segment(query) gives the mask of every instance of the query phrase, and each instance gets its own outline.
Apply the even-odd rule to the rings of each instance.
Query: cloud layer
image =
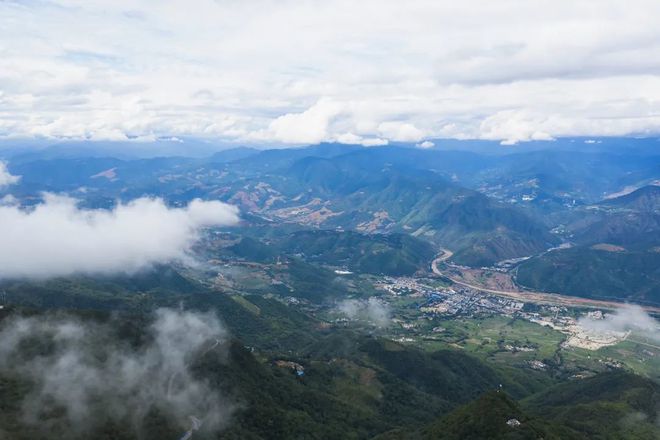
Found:
[[[0,372],[6,377],[17,376],[31,384],[31,389],[20,403],[22,407],[22,422],[51,435],[73,438],[87,438],[84,432],[102,427],[109,422],[120,425],[124,431],[133,433],[139,439],[147,417],[157,411],[172,428],[183,432],[190,428],[192,415],[202,422],[201,430],[216,431],[227,421],[233,407],[205,382],[194,377],[190,366],[195,358],[215,349],[223,359],[226,355],[227,333],[214,315],[159,308],[148,331],[149,342],[138,349],[122,345],[110,325],[82,321],[70,316],[15,317],[6,320],[0,329]]]
[[[375,145],[395,140],[419,142],[436,137],[499,139],[509,143],[568,135],[657,134],[660,130],[660,3],[653,0],[632,0],[624,4],[616,0],[463,1],[395,0],[257,1],[181,1],[155,2],[55,0],[35,2],[7,1],[0,3],[0,29],[4,38],[0,50],[0,136],[100,139],[152,138],[191,135],[238,142],[306,143],[333,139]]]
[[[0,189],[7,186],[17,183],[21,177],[12,175],[7,168],[6,163],[0,161]]]
[[[168,208],[161,199],[140,198],[126,204],[120,204],[112,210],[89,210],[78,208],[75,199],[46,193],[43,202],[30,210],[23,209],[16,205],[0,205],[0,278],[17,277],[47,277],[68,275],[74,273],[99,273],[134,272],[156,263],[162,263],[186,258],[190,248],[198,238],[200,230],[205,227],[231,225],[238,222],[238,208],[216,201],[194,200],[185,208]]]

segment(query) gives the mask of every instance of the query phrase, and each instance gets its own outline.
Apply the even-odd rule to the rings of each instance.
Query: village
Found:
[[[622,342],[629,336],[630,332],[616,331],[584,326],[578,316],[565,306],[533,305],[514,299],[506,298],[460,285],[438,288],[425,284],[423,280],[410,277],[386,277],[375,286],[393,297],[419,298],[418,309],[421,316],[428,318],[439,317],[459,317],[472,318],[488,315],[497,315],[509,317],[516,317],[541,326],[546,326],[566,335],[564,346],[595,350]],[[605,320],[606,314],[599,310],[594,310],[583,315],[590,321]],[[403,328],[410,328],[410,324],[402,323]]]

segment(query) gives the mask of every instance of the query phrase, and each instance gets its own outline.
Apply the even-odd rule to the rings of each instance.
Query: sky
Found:
[[[412,142],[427,148],[433,138],[488,139],[508,144],[567,136],[654,136],[660,133],[660,4],[657,0],[584,0],[342,1],[189,0],[185,1],[6,0],[0,4],[0,138],[116,140],[147,140],[192,137],[253,145],[304,144],[331,141],[375,146],[393,142]]]

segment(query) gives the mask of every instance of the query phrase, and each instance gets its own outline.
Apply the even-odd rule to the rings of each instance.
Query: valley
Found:
[[[326,144],[299,149],[223,151],[209,158],[159,158],[134,160],[99,158],[17,158],[9,168],[22,178],[4,190],[8,209],[27,215],[44,204],[42,190],[75,198],[76,211],[68,207],[67,216],[81,215],[86,225],[103,211],[105,223],[135,206],[134,197],[162,200],[158,208],[186,218],[189,225],[204,215],[189,208],[214,201],[236,205],[241,216],[231,225],[198,228],[184,256],[133,271],[102,274],[81,271],[37,278],[16,276],[1,278],[0,332],[10,332],[14,323],[35,316],[47,324],[62,319],[95,329],[107,339],[107,347],[133,347],[137,354],[150,352],[154,316],[176,310],[199,322],[215,316],[222,331],[203,341],[176,374],[168,373],[165,389],[176,389],[174,376],[199,378],[212,395],[224,396],[233,415],[218,431],[225,438],[322,438],[403,439],[439,438],[437,430],[457,430],[468,413],[488,402],[496,413],[516,414],[523,426],[563,438],[584,438],[614,431],[621,438],[653,438],[660,367],[657,286],[657,190],[649,183],[648,158],[613,164],[621,158],[595,154],[609,172],[618,169],[629,190],[619,197],[601,198],[600,193],[615,190],[590,167],[572,171],[574,187],[558,186],[537,169],[558,153],[482,156],[464,152],[424,151],[401,146],[372,149]],[[29,398],[35,380],[0,362],[0,396],[4,402]],[[48,329],[12,349],[12,359],[37,360],[60,353]],[[144,419],[154,440],[190,431],[190,418],[165,423],[169,409],[152,402],[153,414]],[[92,432],[122,439],[135,438],[127,416],[98,412]],[[16,439],[49,438],[27,423],[14,423],[21,408],[5,402],[0,421]],[[599,424],[584,427],[565,419],[552,408],[574,411],[580,406]],[[593,399],[582,406],[553,399],[562,388],[566,394],[588,390]],[[205,427],[204,406],[192,405],[202,425],[192,438],[214,438]],[[52,429],[66,433],[71,423],[54,407]],[[602,381],[631,389],[639,398],[611,395]],[[632,437],[626,419],[632,411],[646,414]],[[579,182],[578,176],[588,174],[598,191]],[[114,355],[96,351],[83,357],[92,360]],[[529,168],[515,172],[519,163],[534,163],[535,178]],[[600,408],[616,401],[614,416]],[[639,179],[632,183],[627,176],[632,168]],[[461,168],[468,157],[472,168]],[[141,232],[148,237],[152,225]]]
[[[660,348],[650,335],[658,329],[650,329],[650,334],[627,327],[600,328],[622,310],[627,311],[626,305],[618,302],[590,300],[582,298],[523,290],[500,290],[463,282],[460,276],[467,269],[448,263],[453,253],[443,248],[428,266],[420,262],[418,271],[405,276],[382,275],[365,273],[352,266],[335,266],[326,262],[320,265],[334,276],[325,300],[317,296],[300,295],[293,280],[284,275],[292,261],[283,255],[264,265],[230,260],[214,262],[220,280],[216,288],[235,290],[235,300],[255,314],[258,310],[243,297],[246,290],[265,295],[320,320],[319,326],[329,329],[352,329],[384,336],[400,343],[431,351],[441,349],[461,349],[481,357],[485,360],[513,367],[550,372],[566,377],[587,377],[605,371],[627,370],[655,378],[660,370]],[[506,272],[483,269],[469,269],[480,273],[479,277],[506,276]],[[658,313],[657,307],[639,307],[639,313]],[[347,303],[352,308],[355,312],[346,312]],[[345,292],[337,294],[332,293],[333,289]],[[377,307],[372,316],[371,306]]]
[[[660,0],[511,1],[383,0],[228,1],[0,0],[0,425],[0,440],[660,440]]]
[[[532,303],[570,307],[595,308],[613,310],[621,307],[626,303],[610,301],[592,300],[576,296],[569,296],[556,293],[531,291],[527,289],[518,288],[510,273],[486,268],[474,269],[453,265],[441,264],[451,256],[451,252],[444,250],[444,255],[433,260],[431,264],[432,271],[437,275],[448,279],[456,284],[475,291]],[[648,313],[660,314],[660,307],[650,306],[642,306]],[[491,284],[504,285],[510,289],[504,290],[494,288]],[[484,284],[479,284],[474,278],[483,280]],[[469,276],[470,282],[466,281]]]

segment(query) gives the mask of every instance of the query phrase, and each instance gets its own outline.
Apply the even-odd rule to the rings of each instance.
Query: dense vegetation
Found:
[[[660,253],[653,251],[642,251],[638,252],[598,250],[587,247],[575,247],[575,248],[553,251],[527,261],[518,267],[517,279],[520,284],[534,289],[592,298],[624,299],[651,304],[660,304]]]
[[[364,273],[386,274],[396,276],[411,275],[421,268],[425,268],[433,257],[435,252],[432,246],[426,242],[404,234],[382,235],[384,234],[367,235],[354,232],[320,231],[302,231],[289,235],[276,246],[288,253],[301,253],[312,261],[322,262],[330,265],[344,266],[353,271]]]
[[[0,325],[14,315],[53,316],[49,308],[71,307],[69,314],[88,321],[110,323],[116,339],[138,347],[148,341],[144,334],[155,308],[162,306],[200,311],[211,310],[219,316],[233,336],[229,344],[203,353],[194,359],[194,375],[238,405],[220,438],[244,439],[333,438],[379,439],[538,438],[653,438],[658,402],[658,386],[652,381],[626,373],[598,376],[586,380],[563,383],[547,374],[523,369],[514,374],[509,369],[488,363],[454,348],[428,352],[375,336],[362,335],[352,330],[327,329],[312,317],[274,299],[256,295],[236,297],[210,291],[168,267],[153,274],[97,280],[81,278],[36,283],[41,289],[33,291],[30,282],[9,285],[14,296],[19,288],[32,293],[24,298],[24,306],[13,306],[1,312]],[[45,439],[53,433],[23,422],[21,400],[30,391],[31,383],[4,373],[0,375],[0,432],[11,439]],[[68,438],[134,438],[130,424],[108,419],[81,433],[67,432]],[[177,438],[183,429],[156,411],[142,422],[147,428],[142,438]],[[273,363],[279,359],[295,362],[305,367],[304,377]],[[22,347],[32,355],[50,346],[35,338],[30,346]],[[82,305],[74,307],[66,292],[77,291],[75,301]],[[515,417],[522,425],[512,428],[505,422]],[[111,302],[101,294],[105,291],[116,292]],[[636,421],[634,429],[628,428],[630,420]],[[194,438],[207,438],[201,432]]]
[[[0,193],[12,195],[28,206],[38,200],[41,191],[76,193],[85,207],[104,208],[140,196],[162,197],[174,207],[196,198],[222,200],[240,206],[243,222],[231,231],[210,231],[196,247],[201,263],[198,268],[158,266],[148,272],[110,276],[75,276],[44,280],[1,280],[0,290],[9,306],[0,310],[0,326],[19,316],[33,316],[46,323],[53,315],[112,327],[110,346],[142,350],[150,343],[148,329],[157,308],[215,313],[231,337],[185,360],[197,379],[232,402],[235,410],[218,433],[195,433],[193,438],[258,439],[657,439],[660,393],[657,382],[622,371],[577,380],[552,367],[562,354],[551,350],[538,357],[550,367],[536,372],[518,352],[507,352],[516,364],[499,362],[503,347],[483,338],[470,344],[492,344],[493,349],[469,354],[464,345],[431,340],[428,352],[387,338],[376,326],[353,326],[321,314],[347,298],[361,302],[371,293],[357,274],[335,273],[335,268],[372,275],[410,276],[426,268],[440,246],[453,250],[452,262],[472,266],[488,266],[505,259],[536,255],[516,267],[517,282],[530,288],[581,296],[660,304],[660,245],[659,188],[651,184],[660,174],[655,143],[630,152],[592,151],[526,151],[517,153],[422,150],[396,146],[375,149],[329,144],[306,148],[263,151],[240,149],[221,152],[208,158],[157,158],[141,160],[79,157],[65,158],[36,153],[11,160],[10,170],[22,179]],[[24,399],[37,386],[11,370],[0,370],[0,439],[82,438],[143,439],[179,438],[186,427],[153,410],[141,420],[141,435],[136,437],[132,419],[97,418],[89,431],[47,421],[61,416],[62,408],[48,406],[43,425],[26,423]],[[35,334],[20,346],[25,359],[51,351],[58,341]],[[576,244],[573,248],[541,253],[564,240]],[[629,186],[641,189],[617,198],[602,198]],[[396,297],[418,307],[423,299]],[[424,318],[406,324],[431,326]],[[93,361],[102,362],[104,357],[94,350]],[[97,177],[111,168],[113,178]],[[471,335],[457,332],[459,342]],[[204,262],[213,260],[210,271]]]

